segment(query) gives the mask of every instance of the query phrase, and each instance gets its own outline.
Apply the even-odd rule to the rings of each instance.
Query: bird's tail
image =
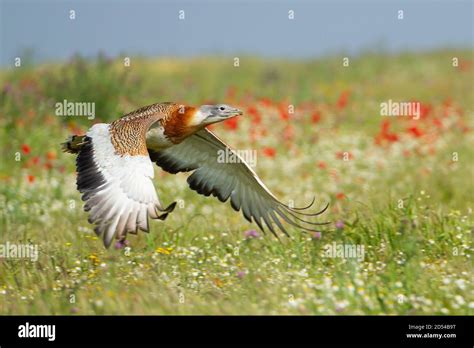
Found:
[[[83,141],[85,137],[84,135],[71,135],[65,142],[61,143],[61,150],[64,152],[75,154],[79,153],[84,143]]]

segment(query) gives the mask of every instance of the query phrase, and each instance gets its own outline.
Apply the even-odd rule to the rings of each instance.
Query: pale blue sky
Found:
[[[442,47],[473,48],[473,0],[436,1],[432,0],[380,1],[372,0],[350,1],[253,1],[245,0],[209,1],[144,1],[79,0],[73,1],[45,0],[40,1],[0,0],[0,65],[9,64],[27,48],[33,48],[36,61],[63,60],[76,53],[86,56],[95,56],[99,50],[112,57],[122,53],[129,55],[161,56],[228,55],[246,54],[286,58],[305,58],[338,53],[356,54],[367,49],[376,49],[394,52],[402,50],[423,50]],[[73,21],[69,19],[69,9],[75,9],[77,18]],[[185,11],[186,18],[183,22],[177,18],[180,9]],[[404,10],[404,20],[398,20],[396,12],[400,9]],[[295,20],[289,20],[287,14],[290,9],[295,11]]]

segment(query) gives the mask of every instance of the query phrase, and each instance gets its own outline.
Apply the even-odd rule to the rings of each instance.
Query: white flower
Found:
[[[465,285],[465,280],[463,279],[459,279],[455,281],[455,284],[462,290],[464,290],[466,286]]]

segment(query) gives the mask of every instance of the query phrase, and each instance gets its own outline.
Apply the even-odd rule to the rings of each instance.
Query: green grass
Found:
[[[102,57],[89,61],[77,58],[67,63],[25,67],[0,72],[2,99],[0,111],[0,243],[37,243],[40,253],[37,262],[21,259],[0,259],[0,314],[474,314],[472,245],[474,184],[473,154],[473,51],[441,51],[387,56],[368,54],[352,59],[349,67],[342,67],[342,57],[293,62],[243,57],[236,69],[231,58],[217,57],[188,60],[149,60],[133,57],[131,67],[123,68],[120,59],[109,61]],[[155,186],[164,204],[180,199],[181,205],[163,222],[150,221],[151,233],[128,237],[131,250],[105,250],[89,224],[75,185],[74,157],[59,152],[59,143],[72,133],[86,130],[94,122],[108,122],[142,105],[168,100],[198,105],[207,102],[226,102],[243,108],[245,116],[239,120],[237,130],[223,123],[212,129],[235,148],[258,150],[257,172],[269,188],[285,202],[293,201],[300,207],[316,196],[319,207],[330,201],[330,209],[319,221],[337,221],[345,226],[322,228],[319,237],[290,228],[291,238],[274,239],[269,233],[247,240],[244,232],[256,228],[227,205],[188,190],[185,174],[171,175],[156,169]],[[419,120],[380,116],[379,104],[390,99],[397,101],[420,101],[429,111]],[[63,100],[96,102],[96,118],[55,116],[54,104]],[[364,246],[365,259],[325,257],[325,247],[331,243]],[[398,135],[398,141],[375,143],[385,120],[390,121],[390,132]],[[291,103],[297,111],[287,121],[280,118],[278,107],[286,108]],[[255,107],[262,118],[258,125],[248,108]],[[343,91],[349,93],[347,105],[338,105]],[[462,67],[451,66],[452,56],[460,57]],[[275,157],[265,156],[265,148],[275,148]],[[263,105],[261,98],[271,99],[271,105]],[[344,151],[350,153],[349,161],[342,158]],[[317,111],[322,119],[311,121]],[[411,129],[415,127],[422,135],[417,137]]]

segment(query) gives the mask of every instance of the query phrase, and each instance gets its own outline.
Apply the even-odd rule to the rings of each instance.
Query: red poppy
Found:
[[[290,115],[286,106],[282,105],[279,108],[280,119],[285,120],[285,121],[290,119]]]
[[[35,181],[35,177],[33,175],[29,175],[28,174],[27,179],[29,183],[33,183]]]
[[[28,155],[31,151],[31,149],[29,145],[25,144],[24,143],[21,147],[22,151],[25,155]]]
[[[223,122],[225,127],[230,130],[236,130],[238,127],[238,119],[237,117],[233,117]]]
[[[319,161],[318,166],[320,169],[325,169],[327,168],[327,164],[323,161]]]
[[[421,137],[424,133],[416,126],[411,126],[413,127],[409,127],[407,130],[410,134],[418,138],[419,137]]]
[[[38,156],[34,156],[31,160],[34,165],[38,165],[39,161],[40,163],[40,158]]]
[[[429,104],[420,103],[420,118],[423,118],[430,114],[430,113],[432,110],[432,106]]]
[[[378,135],[376,135],[375,139],[375,143],[379,145],[382,144],[383,141],[394,142],[398,141],[399,139],[398,135],[394,133],[390,133],[390,123],[388,120],[384,120],[381,124],[381,129]]]
[[[273,103],[269,98],[263,98],[259,101],[266,107],[271,107]]]
[[[336,198],[340,200],[341,200],[345,198],[345,194],[341,192],[339,192],[336,194]]]
[[[346,90],[344,91],[343,91],[339,97],[337,102],[337,106],[339,109],[343,109],[347,106],[349,97],[350,95],[350,91]]]
[[[255,124],[260,124],[261,122],[261,116],[259,112],[255,106],[251,106],[247,108],[247,113],[252,116],[252,123]]]
[[[315,124],[319,122],[320,122],[321,118],[321,115],[319,111],[315,111],[311,116],[311,122]]]
[[[247,112],[248,114],[253,116],[258,114],[258,111],[256,107],[252,105],[247,108]]]
[[[276,153],[276,152],[275,148],[271,147],[267,147],[263,149],[263,154],[268,157],[272,158],[275,157]]]

